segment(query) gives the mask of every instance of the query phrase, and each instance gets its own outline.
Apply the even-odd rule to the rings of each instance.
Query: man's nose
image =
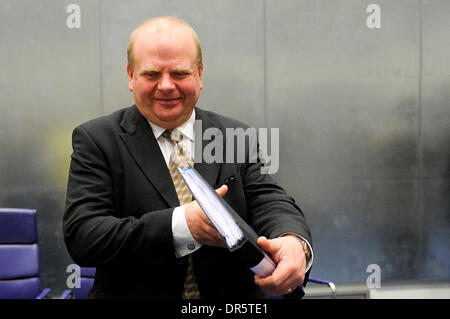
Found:
[[[161,90],[167,91],[168,90],[172,90],[176,87],[175,86],[169,74],[163,74],[160,79],[160,80],[158,84],[158,89]]]

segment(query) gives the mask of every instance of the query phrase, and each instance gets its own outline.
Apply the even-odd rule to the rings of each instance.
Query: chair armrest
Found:
[[[48,299],[50,298],[50,294],[51,290],[50,288],[47,288],[43,290],[35,299]]]
[[[308,281],[311,282],[319,284],[323,284],[329,286],[329,289],[330,287],[332,293],[332,297],[333,299],[336,298],[336,288],[335,284],[331,281],[326,280],[318,278],[313,277],[309,277]]]
[[[64,290],[60,297],[60,299],[72,299],[74,298],[74,294],[72,290]]]

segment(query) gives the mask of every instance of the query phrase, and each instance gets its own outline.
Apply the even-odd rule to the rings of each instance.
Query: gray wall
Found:
[[[61,224],[71,147],[71,132],[75,125],[134,103],[126,82],[126,44],[128,35],[139,23],[152,16],[175,15],[187,21],[197,30],[202,43],[205,64],[204,87],[198,106],[237,118],[254,126],[280,128],[280,169],[275,177],[296,199],[306,215],[313,232],[315,259],[312,275],[331,279],[339,283],[365,282],[368,275],[365,268],[370,264],[380,264],[382,283],[403,281],[450,280],[449,225],[450,155],[450,2],[445,0],[370,0],[340,0],[214,1],[206,0],[162,1],[78,0],[65,1],[0,0],[0,207],[37,207],[43,283],[58,292],[65,289],[66,266],[72,262],[66,251],[62,238]],[[66,7],[73,2],[81,6],[81,29],[66,28]],[[381,6],[381,29],[368,29],[366,8],[372,2]]]

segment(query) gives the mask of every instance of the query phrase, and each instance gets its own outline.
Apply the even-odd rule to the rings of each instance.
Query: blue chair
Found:
[[[51,289],[47,288],[42,291],[41,287],[39,257],[39,251],[37,225],[36,210],[31,209],[0,208],[0,299],[41,299],[50,297]]]
[[[86,299],[93,285],[96,269],[97,268],[91,267],[80,267],[80,288],[74,288],[74,291],[70,290],[66,290],[61,294],[61,299]]]
[[[86,299],[88,294],[91,289],[93,285],[96,269],[96,268],[81,267],[81,269],[80,288],[75,288],[75,299]]]

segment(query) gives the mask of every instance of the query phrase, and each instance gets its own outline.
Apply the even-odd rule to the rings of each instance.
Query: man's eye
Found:
[[[185,72],[174,72],[174,74],[173,72],[174,76],[179,77],[186,77],[191,73]]]
[[[150,73],[145,73],[145,76],[149,78],[155,78],[159,75],[158,74],[157,72],[148,72]]]

